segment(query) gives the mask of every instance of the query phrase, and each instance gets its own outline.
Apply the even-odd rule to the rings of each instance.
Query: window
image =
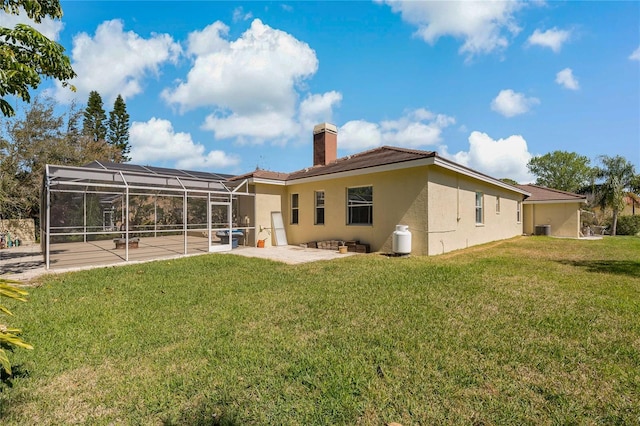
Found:
[[[499,214],[500,212],[500,201],[501,201],[499,196],[496,196],[496,214]]]
[[[363,187],[347,188],[347,225],[372,225],[373,198],[373,187],[370,186]]]
[[[292,194],[291,197],[291,224],[298,224],[299,222],[299,194]]]
[[[315,191],[315,225],[321,225],[325,223],[325,191]]]
[[[483,193],[481,192],[476,192],[475,197],[476,202],[475,203],[475,210],[476,224],[483,224],[484,222],[483,207]]]
[[[517,203],[517,208],[516,212],[517,218],[517,222],[520,223],[521,221],[521,207],[522,203],[523,202],[519,201]]]

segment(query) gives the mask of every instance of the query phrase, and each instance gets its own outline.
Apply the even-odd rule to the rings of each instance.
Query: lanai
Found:
[[[48,270],[54,264],[68,263],[65,259],[74,259],[74,253],[81,262],[117,263],[181,254],[186,255],[198,252],[230,250],[238,244],[255,245],[255,221],[254,196],[246,181],[229,183],[226,175],[212,173],[96,161],[82,167],[47,165],[42,189],[40,231],[43,256]]]

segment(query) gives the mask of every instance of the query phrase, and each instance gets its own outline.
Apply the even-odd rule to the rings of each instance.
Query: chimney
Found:
[[[313,133],[313,165],[316,166],[329,164],[337,159],[337,127],[334,125],[326,122],[314,126]]]

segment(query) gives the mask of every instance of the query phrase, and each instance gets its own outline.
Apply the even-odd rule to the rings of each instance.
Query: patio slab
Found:
[[[51,263],[49,271],[45,267],[44,258],[39,245],[32,245],[0,249],[0,277],[26,283],[44,274],[75,271],[107,266],[114,266],[177,258],[188,256],[209,254],[205,239],[189,237],[187,255],[184,254],[184,241],[182,237],[141,238],[138,249],[129,249],[129,262],[125,262],[124,249],[115,249],[112,240],[101,241],[54,244],[50,247]],[[268,259],[288,264],[296,264],[334,259],[354,255],[355,253],[340,254],[336,251],[306,248],[291,245],[287,246],[260,248],[243,246],[228,252],[219,252],[219,254],[228,254]]]
[[[337,251],[320,249],[307,248],[291,245],[285,246],[275,246],[263,248],[251,247],[245,247],[229,252],[223,252],[229,254],[251,257],[263,258],[281,262],[288,264],[296,264],[347,257],[356,254],[352,252],[341,254]]]

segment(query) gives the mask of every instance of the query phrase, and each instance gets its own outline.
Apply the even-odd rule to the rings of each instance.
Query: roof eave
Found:
[[[492,184],[511,191],[519,193],[530,198],[531,193],[522,189],[504,182],[500,180],[481,173],[474,170],[438,156],[432,157],[433,164],[458,173]]]
[[[522,203],[525,204],[555,204],[564,203],[562,204],[571,203],[584,204],[588,203],[586,199],[559,199],[557,200],[526,200]]]

